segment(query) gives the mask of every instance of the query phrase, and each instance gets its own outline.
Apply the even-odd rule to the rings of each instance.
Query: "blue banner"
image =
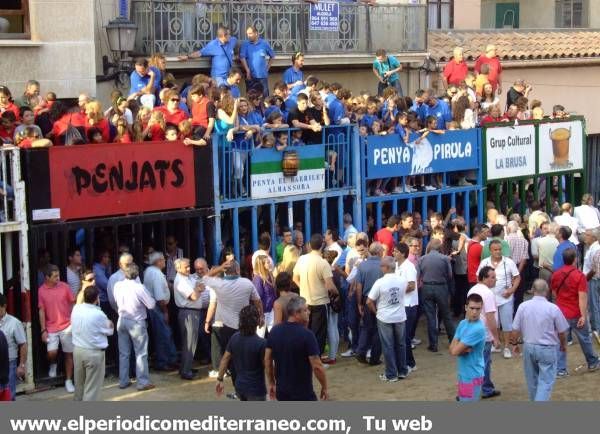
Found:
[[[337,32],[339,29],[339,4],[336,2],[320,1],[317,3],[310,4],[310,17],[309,30],[314,31],[330,31]]]
[[[479,164],[478,157],[480,138],[480,129],[471,129],[469,130],[461,130],[447,131],[443,134],[430,133],[424,138],[406,143],[396,134],[381,136],[367,136],[367,178],[370,179],[465,170],[478,168]]]

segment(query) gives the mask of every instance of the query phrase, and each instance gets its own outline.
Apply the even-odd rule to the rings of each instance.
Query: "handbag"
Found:
[[[64,142],[65,146],[70,146],[78,144],[85,144],[86,142],[85,138],[82,136],[81,132],[77,128],[73,126],[71,122],[72,116],[71,116],[65,133],[65,137]]]

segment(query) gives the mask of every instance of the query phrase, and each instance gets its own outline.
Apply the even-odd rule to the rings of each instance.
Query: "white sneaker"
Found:
[[[366,358],[369,359],[371,356],[371,350],[368,350],[366,354]]]
[[[510,359],[512,358],[512,354],[510,349],[508,348],[504,348],[503,355],[504,358],[506,359]]]
[[[572,346],[573,344],[573,340],[569,340],[567,343],[568,346]]]
[[[427,185],[424,187],[426,191],[433,191],[437,190],[437,188],[433,186],[429,185]]]
[[[353,357],[355,354],[353,350],[351,349],[350,349],[346,351],[342,353],[341,352],[341,357],[346,358]]]
[[[408,372],[409,374],[417,370],[418,369],[416,365],[413,367],[408,366]]]
[[[218,378],[218,371],[214,370],[210,370],[208,374],[209,378]]]
[[[500,347],[496,347],[492,346],[491,351],[491,353],[501,353],[502,351]]]
[[[407,189],[408,192],[416,192],[418,191],[417,188],[410,186],[408,186]]]
[[[57,365],[55,362],[54,364],[50,364],[48,375],[51,378],[55,378],[57,375]]]
[[[413,338],[411,342],[412,342],[413,345],[420,345],[422,342],[423,341],[419,339],[415,337],[416,338]]]
[[[65,388],[68,393],[74,393],[75,391],[74,385],[72,380],[69,379],[65,381]]]
[[[403,188],[399,186],[393,189],[393,193],[399,194],[404,192]]]

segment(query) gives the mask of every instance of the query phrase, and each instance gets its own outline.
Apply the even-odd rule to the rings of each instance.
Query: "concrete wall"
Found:
[[[461,30],[474,29],[478,29],[482,27],[482,17],[481,13],[482,7],[482,0],[454,0],[454,29]]]
[[[8,86],[15,95],[22,94],[27,79],[37,79],[41,84],[42,92],[53,91],[61,97],[74,97],[81,91],[94,93],[96,85],[95,81],[96,67],[94,39],[94,0],[30,0],[31,41],[0,39],[0,57],[3,67],[0,81]]]
[[[527,29],[540,28],[555,28],[555,10],[554,1],[544,0],[480,0],[481,4],[481,28],[495,28],[496,18],[496,4],[505,3],[519,3],[519,28]],[[455,5],[455,21],[458,15],[469,13],[463,9],[457,10],[457,4],[467,2],[467,0],[459,0]]]

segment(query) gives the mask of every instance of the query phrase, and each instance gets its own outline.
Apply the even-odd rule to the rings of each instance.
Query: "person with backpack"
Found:
[[[403,96],[403,93],[398,72],[402,71],[402,65],[394,56],[388,55],[384,49],[378,49],[375,54],[375,59],[373,63],[373,71],[378,80],[378,96],[383,96],[383,90],[387,87],[393,87],[397,90],[398,96]]]

